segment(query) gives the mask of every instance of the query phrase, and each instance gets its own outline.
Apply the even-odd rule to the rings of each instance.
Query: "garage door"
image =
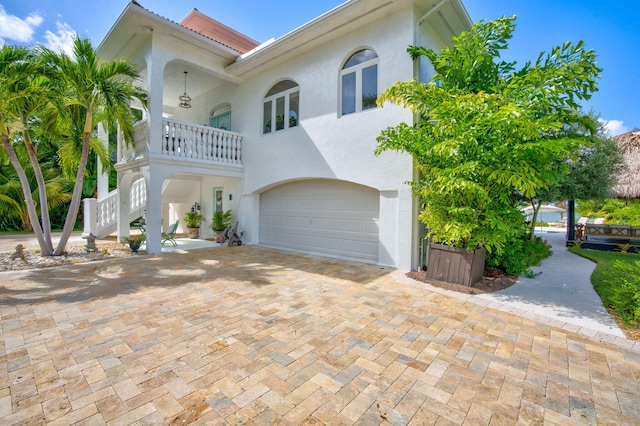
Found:
[[[371,262],[378,262],[378,242],[379,194],[376,190],[347,182],[326,180],[313,180],[296,182],[283,185],[261,194],[260,207],[260,240],[262,244],[301,251],[355,259]]]

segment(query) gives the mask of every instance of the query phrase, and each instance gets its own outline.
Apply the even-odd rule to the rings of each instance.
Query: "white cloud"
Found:
[[[33,13],[24,19],[22,19],[16,16],[7,14],[3,6],[0,4],[0,46],[5,44],[5,40],[10,40],[21,43],[26,43],[32,41],[36,28],[43,22],[43,18],[40,15]]]
[[[630,129],[624,125],[623,121],[619,120],[606,120],[601,118],[600,121],[609,132],[611,136],[616,136],[628,132]]]
[[[52,50],[65,53],[72,58],[73,54],[73,40],[77,33],[66,23],[57,22],[57,34],[47,30],[44,35],[45,42],[44,45],[48,48]]]

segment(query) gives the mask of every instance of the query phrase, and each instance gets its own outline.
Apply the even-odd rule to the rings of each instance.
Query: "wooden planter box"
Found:
[[[427,272],[427,278],[441,281],[469,286],[483,278],[486,252],[485,248],[474,250],[469,250],[438,244],[432,243],[430,247],[430,251]]]

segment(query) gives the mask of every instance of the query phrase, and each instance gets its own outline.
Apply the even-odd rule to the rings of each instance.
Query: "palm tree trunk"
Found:
[[[2,134],[1,137],[2,144],[20,180],[26,205],[28,210],[29,218],[31,222],[35,236],[39,244],[42,257],[51,256],[52,252],[45,240],[35,206],[35,203],[32,197],[28,179],[24,170],[14,150],[10,140],[7,134]]]
[[[83,181],[90,150],[90,143],[92,119],[93,115],[88,110],[85,125],[85,130],[83,136],[83,141],[82,150],[73,191],[71,200],[65,221],[62,234],[57,246],[53,254],[54,256],[58,256],[64,253],[66,245],[74,227],[78,212],[82,194]]]
[[[53,245],[51,239],[51,228],[45,182],[37,155],[36,148],[32,143],[29,133],[27,129],[26,123],[22,123],[25,125],[25,130],[23,133],[27,150],[35,175],[38,188],[40,203],[40,210],[41,224],[43,231],[43,238],[48,248],[48,252],[53,252]]]

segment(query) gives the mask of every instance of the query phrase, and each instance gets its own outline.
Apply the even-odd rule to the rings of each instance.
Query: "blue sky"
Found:
[[[607,121],[612,134],[618,134],[640,126],[640,83],[635,77],[640,69],[640,30],[637,23],[640,12],[640,0],[619,0],[608,2],[588,0],[463,0],[473,21],[494,19],[504,15],[518,15],[516,31],[504,59],[515,60],[520,64],[537,58],[538,53],[568,41],[585,40],[587,48],[597,51],[599,65],[603,70],[598,90],[591,100],[583,104],[586,110],[592,109]],[[62,1],[40,0],[0,0],[0,44],[18,44],[30,46],[40,43],[52,47],[66,46],[75,32],[87,37],[97,46],[127,3],[123,0]],[[297,0],[279,0],[275,2],[248,0],[223,1],[211,0],[170,1],[166,0],[137,0],[147,9],[178,22],[194,7],[233,28],[261,42],[273,37],[277,38],[342,3],[340,0],[317,0],[301,2]]]

